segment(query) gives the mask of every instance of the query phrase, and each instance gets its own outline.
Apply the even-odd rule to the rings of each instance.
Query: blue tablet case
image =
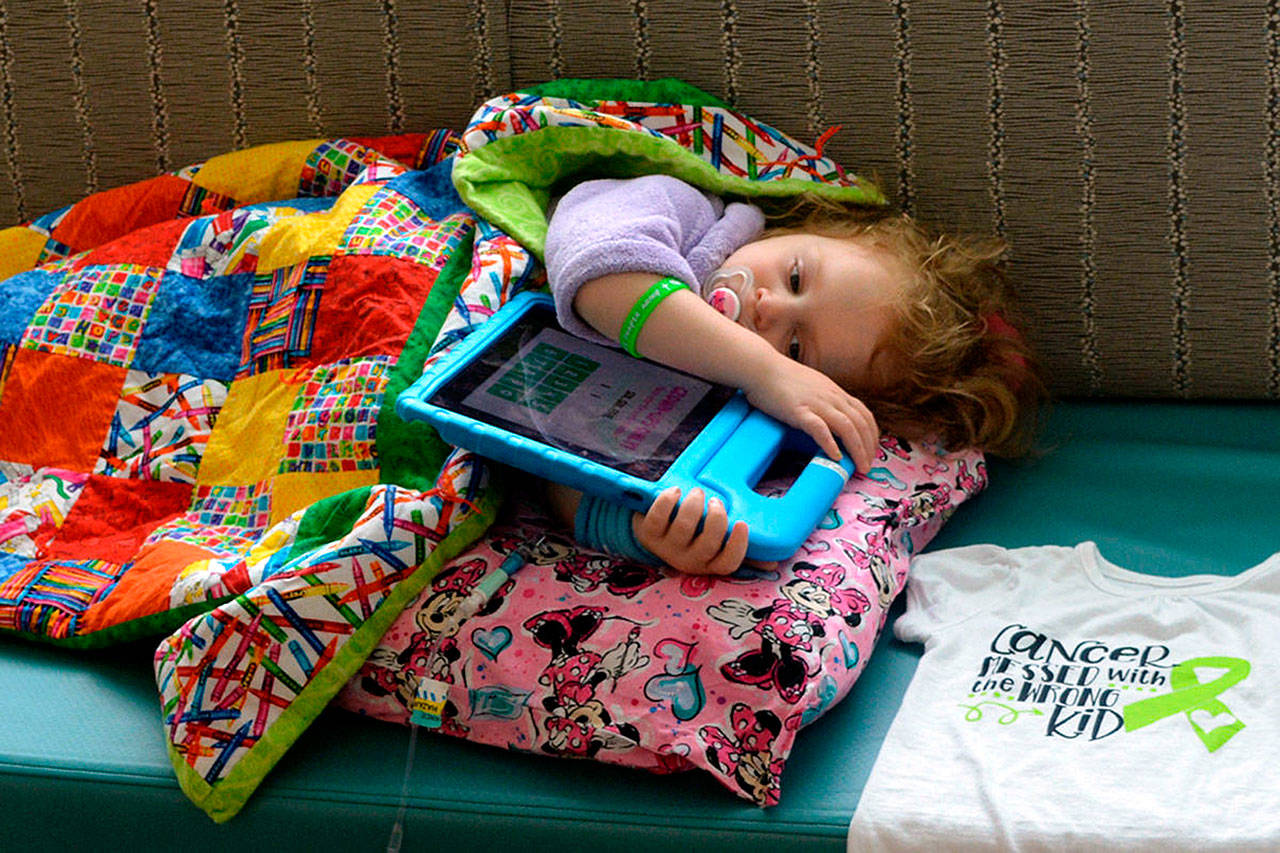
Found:
[[[722,500],[731,521],[744,520],[749,526],[748,558],[779,561],[793,554],[823,518],[853,472],[850,456],[833,462],[804,434],[751,407],[741,393],[564,333],[555,323],[553,302],[546,294],[518,294],[398,398],[397,413],[406,420],[427,420],[445,440],[481,455],[643,512],[663,490],[676,485],[686,494],[695,486]],[[763,474],[783,450],[804,453],[809,459],[785,493],[771,497],[754,491]]]

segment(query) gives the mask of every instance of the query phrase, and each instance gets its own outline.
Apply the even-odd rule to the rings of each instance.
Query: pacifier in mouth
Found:
[[[716,271],[707,282],[711,289],[707,298],[708,303],[720,313],[732,321],[737,321],[741,313],[742,305],[741,293],[753,284],[753,276],[751,270],[745,267],[731,267]]]

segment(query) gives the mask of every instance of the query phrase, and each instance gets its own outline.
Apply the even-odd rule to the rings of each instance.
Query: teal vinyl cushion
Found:
[[[385,850],[400,802],[411,730],[327,710],[286,756],[238,817],[217,826],[182,797],[168,764],[150,666],[151,642],[97,652],[74,652],[4,638],[0,640],[0,850],[253,850]],[[490,850],[714,850],[843,850],[845,831],[881,742],[917,663],[919,648],[898,643],[889,630],[848,698],[801,734],[784,774],[781,805],[765,810],[748,805],[701,775],[658,776],[599,764],[513,754],[421,732],[408,778],[403,849]],[[985,541],[1012,547],[1095,540],[1108,561],[1152,574],[1238,573],[1280,550],[1274,495],[1280,494],[1280,406],[1261,404],[1060,403],[1052,414],[1041,458],[1015,464],[992,462],[989,491],[960,508],[929,550]]]

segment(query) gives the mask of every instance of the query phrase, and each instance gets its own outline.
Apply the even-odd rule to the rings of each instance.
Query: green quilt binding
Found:
[[[94,650],[168,635],[192,618],[202,615],[234,599],[236,595],[226,595],[172,609],[161,611],[112,625],[97,631],[60,638],[31,632],[6,629],[2,632],[5,637],[14,637],[40,644],[76,650]]]
[[[624,78],[563,78],[522,88],[517,92],[543,97],[553,97],[581,101],[611,100],[650,103],[666,103],[732,109],[731,105],[705,91],[678,78],[661,78],[649,81]]]
[[[446,458],[453,448],[441,439],[433,428],[422,422],[406,422],[396,413],[395,405],[399,395],[421,376],[426,359],[470,271],[474,252],[475,228],[460,242],[441,271],[425,302],[413,329],[389,376],[377,422],[376,448],[380,464],[379,481],[422,490],[432,488]]]

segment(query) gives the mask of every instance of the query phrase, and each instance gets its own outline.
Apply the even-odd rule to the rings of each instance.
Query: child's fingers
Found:
[[[845,450],[860,470],[865,470],[869,465],[872,455],[865,428],[859,421],[857,413],[834,409],[828,413],[825,423],[831,434],[839,439]],[[838,452],[834,454],[824,446],[823,449],[831,459],[838,460],[844,455]]]
[[[702,529],[695,536],[689,546],[689,556],[692,561],[706,564],[719,554],[725,541],[725,536],[729,528],[727,513],[720,499],[713,498],[707,501],[705,514],[702,519]]]
[[[878,445],[879,431],[874,415],[864,403],[855,397],[849,397],[848,402],[848,412],[852,420],[862,428],[865,435],[871,436],[874,440],[873,444]]]
[[[865,426],[850,422],[841,437],[844,444],[859,471],[864,472],[868,470],[874,457],[871,441],[868,436]]]
[[[838,408],[828,416],[828,426],[844,446],[844,450],[854,459],[856,464],[865,458],[865,440],[862,432],[851,414]]]
[[[734,524],[733,528],[720,553],[707,564],[707,574],[726,575],[731,574],[739,568],[743,561],[748,546],[749,528],[745,522],[739,521]]]
[[[685,497],[681,503],[668,529],[668,535],[674,543],[686,546],[693,540],[698,524],[702,519],[704,507],[704,492],[698,488],[693,488]]]
[[[841,428],[838,432],[846,448],[850,453],[860,471],[865,472],[873,463],[879,440],[879,431],[872,414],[858,399],[850,397],[841,415],[843,423]]]
[[[797,418],[796,426],[812,438],[818,445],[821,450],[834,460],[838,460],[842,455],[831,429],[826,421],[821,416],[814,412],[805,412]]]
[[[665,536],[671,521],[672,513],[680,500],[681,493],[679,488],[673,486],[660,493],[655,499],[638,524],[636,530],[636,534],[651,541]]]

